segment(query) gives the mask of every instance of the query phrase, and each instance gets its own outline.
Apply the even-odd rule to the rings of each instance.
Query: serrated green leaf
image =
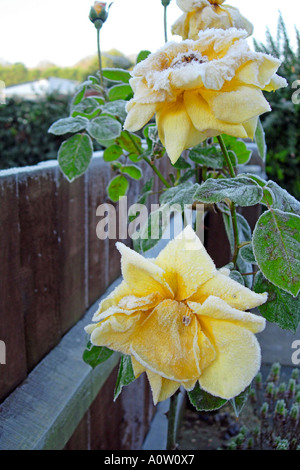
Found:
[[[242,207],[247,207],[255,205],[260,202],[263,196],[263,190],[256,182],[249,178],[245,177],[235,177],[237,178],[219,179],[209,179],[198,188],[194,195],[195,199],[203,203],[218,203],[222,201],[226,201],[228,199]]]
[[[128,385],[133,382],[136,378],[134,374],[134,373],[130,356],[122,356],[120,363],[117,379],[114,394],[114,400],[115,402],[121,392],[123,387]]]
[[[140,51],[138,55],[136,60],[136,64],[137,64],[142,61],[146,59],[151,53],[149,50],[144,50]]]
[[[143,175],[142,170],[138,167],[134,165],[127,165],[122,168],[122,172],[125,173],[132,178],[136,180],[137,180],[141,179]]]
[[[104,68],[103,71],[103,77],[109,80],[114,81],[120,81],[124,83],[129,83],[131,76],[130,72],[126,70],[117,68]]]
[[[254,139],[258,149],[258,153],[263,162],[265,162],[266,158],[267,148],[265,138],[265,133],[259,117],[258,121]]]
[[[261,293],[268,292],[268,301],[259,307],[259,311],[264,318],[270,322],[275,323],[281,328],[296,333],[300,322],[300,294],[296,298],[276,286],[266,279],[261,272],[258,272],[255,277],[253,289],[256,293]]]
[[[107,190],[109,198],[114,202],[118,202],[121,197],[125,196],[129,187],[129,184],[127,179],[122,175],[119,175],[114,178],[110,182]]]
[[[85,362],[93,368],[109,359],[114,352],[114,351],[111,350],[105,347],[94,346],[91,342],[88,342],[88,343],[85,350],[84,349],[83,358],[84,362]]]
[[[61,135],[69,133],[76,133],[84,129],[86,129],[88,122],[89,122],[87,118],[81,117],[79,116],[74,118],[72,117],[64,118],[60,119],[52,124],[48,131],[48,132],[53,134],[56,135]]]
[[[196,409],[198,411],[214,411],[219,409],[227,403],[227,400],[217,397],[211,395],[207,392],[201,389],[198,382],[195,387],[192,391],[188,392],[188,396],[191,403]]]
[[[123,84],[125,85],[116,85],[110,88],[108,94],[109,99],[110,101],[123,100],[128,100],[132,98],[133,97],[133,93],[132,88],[131,89],[130,85],[127,85]]]
[[[107,116],[100,116],[89,122],[87,129],[89,133],[92,137],[98,141],[113,140],[119,137],[122,131],[122,126],[119,122],[114,119]]]
[[[71,182],[76,178],[82,175],[87,169],[89,165],[92,158],[93,152],[93,147],[92,142],[89,136],[85,134],[77,134],[62,143],[58,152],[58,162],[60,167],[62,171],[70,182]]]
[[[224,158],[221,152],[216,149],[216,147],[206,148],[199,146],[192,149],[189,153],[189,157],[191,160],[199,165],[214,169],[220,169],[224,167],[225,163]]]
[[[257,222],[253,235],[253,248],[254,254],[260,269],[266,278],[276,286],[294,296],[298,295],[300,288],[300,217],[297,215],[272,209],[263,214]]]
[[[116,145],[112,145],[104,150],[103,155],[103,157],[104,161],[109,162],[111,162],[117,160],[122,156],[123,152],[122,148]]]

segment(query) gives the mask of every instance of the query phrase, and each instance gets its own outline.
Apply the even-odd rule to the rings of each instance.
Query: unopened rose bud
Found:
[[[102,2],[95,1],[94,6],[91,7],[90,11],[89,18],[94,24],[97,29],[101,29],[105,21],[107,20],[108,16],[108,12],[106,8],[106,3]]]

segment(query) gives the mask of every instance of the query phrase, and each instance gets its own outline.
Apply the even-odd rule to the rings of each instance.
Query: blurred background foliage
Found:
[[[277,90],[276,93],[266,93],[266,97],[272,108],[272,112],[264,114],[261,118],[266,135],[266,140],[268,148],[266,167],[266,171],[269,178],[275,181],[281,186],[288,190],[292,195],[298,199],[300,198],[300,104],[296,104],[292,102],[292,96],[297,89],[291,87],[295,81],[300,80],[300,34],[295,27],[296,46],[291,45],[292,41],[288,33],[282,16],[280,14],[278,22],[277,33],[277,38],[272,37],[269,30],[267,30],[265,44],[259,43],[254,40],[254,46],[257,51],[273,55],[281,60],[282,64],[277,72],[288,80],[288,87]],[[296,87],[300,89],[300,81]]]
[[[98,60],[97,56],[91,56],[83,59],[72,67],[60,67],[48,62],[42,62],[35,68],[29,69],[22,63],[9,64],[7,65],[0,64],[0,74],[1,80],[5,82],[6,87],[18,84],[50,77],[55,77],[79,81],[82,82],[88,77],[86,76],[95,74],[98,69]],[[115,49],[102,53],[102,64],[104,68],[109,68],[114,67],[128,69],[133,65],[133,62],[122,53]]]
[[[66,136],[56,136],[47,132],[53,122],[69,115],[72,96],[50,94],[33,100],[18,98],[6,99],[6,104],[0,104],[0,169],[4,169],[37,164],[38,162],[57,158],[57,151]],[[7,87],[11,85],[42,79],[40,78],[56,77],[78,81],[79,83],[85,81],[89,75],[95,74],[98,69],[98,56],[91,56],[83,59],[72,68],[61,68],[57,66],[45,63],[34,69],[27,69],[24,64],[19,63],[11,65],[0,65],[0,76]],[[104,68],[117,68],[128,69],[132,67],[133,61],[117,50],[113,49],[102,54],[102,63]],[[94,143],[94,151],[102,148]]]

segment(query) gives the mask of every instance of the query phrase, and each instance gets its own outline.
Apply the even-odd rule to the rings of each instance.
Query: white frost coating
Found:
[[[186,12],[190,12],[194,10],[199,8],[203,8],[206,6],[210,6],[212,2],[208,0],[176,0],[176,2],[178,6],[182,11]],[[213,2],[216,3],[222,3],[223,0],[220,2]]]
[[[255,75],[253,78],[256,85],[263,88],[272,82],[280,85],[286,81],[274,75],[280,65],[280,61],[268,55],[251,51],[246,40],[247,31],[231,28],[227,30],[213,29],[199,32],[199,41],[186,40],[179,43],[171,42],[163,46],[158,52],[149,55],[147,59],[136,66],[133,71],[133,77],[130,82],[135,92],[134,102],[148,103],[166,100],[171,101],[177,97],[176,89],[190,89],[204,86],[206,89],[221,90],[225,82],[229,82],[239,73],[238,79],[244,83],[248,82],[246,72],[240,71],[241,67],[249,62]],[[207,59],[206,50],[213,45],[215,53],[222,57],[210,60]],[[152,92],[156,92],[154,96],[150,96]],[[262,74],[262,64],[265,70]]]
[[[247,329],[254,333],[262,332],[265,328],[266,322],[265,318],[248,312],[241,311],[229,306],[225,301],[212,295],[207,298],[205,302],[201,305],[195,302],[187,302],[190,309],[198,315],[208,316],[208,317],[225,321],[230,322],[230,321],[237,322],[242,326]]]

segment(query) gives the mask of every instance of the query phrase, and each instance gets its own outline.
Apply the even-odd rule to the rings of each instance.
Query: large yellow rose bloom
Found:
[[[124,125],[125,129],[134,132],[142,128],[155,114],[160,138],[173,164],[177,161],[183,150],[195,146],[209,137],[226,134],[242,138],[254,138],[258,116],[272,109],[264,97],[262,90],[273,91],[288,84],[286,80],[275,74],[281,62],[269,55],[252,51],[247,44],[245,32],[233,28],[228,30],[218,30],[212,29],[199,33],[199,41],[187,40],[177,43],[168,43],[162,48],[137,65],[132,72],[130,83],[134,92],[134,98],[127,103],[128,114]]]
[[[249,36],[253,33],[253,25],[244,17],[241,14],[237,8],[231,6],[223,5],[224,0],[177,0],[178,7],[185,12],[172,26],[172,34],[178,35],[185,39],[192,39],[197,40],[199,31],[211,28],[230,29],[228,28],[234,27],[246,30]]]
[[[121,260],[123,281],[101,304],[93,319],[97,323],[86,326],[86,330],[91,336],[91,342],[131,356],[134,372],[137,376],[146,371],[152,390],[154,403],[164,400],[173,394],[181,385],[187,390],[192,390],[198,380],[201,388],[213,395],[226,399],[231,399],[239,394],[249,385],[260,368],[261,354],[255,334],[262,331],[265,326],[264,318],[245,311],[266,303],[267,294],[257,294],[231,279],[227,269],[217,270],[212,260],[191,227],[189,225],[177,238],[169,242],[156,259],[146,259],[121,243],[116,244],[122,256]]]

